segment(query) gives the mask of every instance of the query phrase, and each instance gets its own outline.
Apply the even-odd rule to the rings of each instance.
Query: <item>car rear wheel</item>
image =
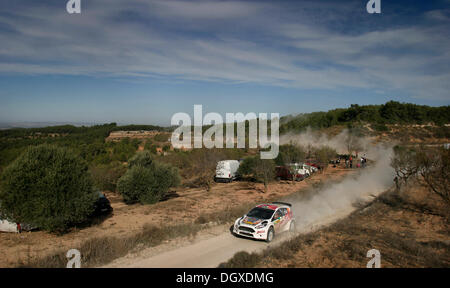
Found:
[[[275,235],[273,227],[270,227],[267,235],[266,242],[270,243],[273,239]]]

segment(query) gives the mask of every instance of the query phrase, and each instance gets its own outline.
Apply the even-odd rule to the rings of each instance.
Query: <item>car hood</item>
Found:
[[[264,219],[261,219],[256,217],[252,217],[246,216],[246,218],[245,216],[243,220],[242,218],[242,222],[243,224],[252,225],[257,225],[264,221]]]

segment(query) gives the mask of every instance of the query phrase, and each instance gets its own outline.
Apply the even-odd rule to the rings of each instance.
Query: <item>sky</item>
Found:
[[[204,112],[231,113],[243,112],[293,114],[327,110],[358,104],[381,104],[391,100],[436,106],[450,105],[450,0],[406,1],[381,0],[381,14],[369,14],[366,10],[366,0],[332,1],[294,1],[132,0],[81,0],[81,14],[69,14],[66,10],[66,0],[0,0],[0,122],[44,122],[146,124],[169,125],[172,115],[178,112],[193,114],[193,104],[202,104]]]

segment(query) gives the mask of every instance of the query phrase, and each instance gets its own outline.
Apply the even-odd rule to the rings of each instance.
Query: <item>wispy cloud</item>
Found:
[[[381,91],[401,91],[413,97],[446,100],[450,98],[450,39],[448,35],[450,24],[447,10],[439,9],[423,13],[421,24],[384,26],[380,29],[356,22],[358,33],[351,33],[353,27],[347,23],[354,13],[355,5],[323,4],[312,2],[293,3],[289,2],[217,1],[201,0],[188,1],[96,0],[85,1],[81,15],[70,15],[65,12],[65,6],[53,2],[39,5],[33,1],[1,8],[0,18],[0,71],[3,75],[22,74],[54,74],[133,78],[146,77],[238,83],[253,83],[276,86],[312,89],[360,88]],[[356,18],[360,21],[373,16],[359,13]]]

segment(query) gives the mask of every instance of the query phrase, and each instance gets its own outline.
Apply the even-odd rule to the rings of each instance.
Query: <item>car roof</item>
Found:
[[[267,203],[263,204],[260,204],[255,207],[268,209],[272,210],[275,210],[279,208],[286,208],[290,207],[288,205],[284,205],[276,203]]]
[[[276,204],[269,203],[267,204],[261,204],[256,206],[256,207],[261,208],[263,208],[273,210],[275,210],[280,207]]]

